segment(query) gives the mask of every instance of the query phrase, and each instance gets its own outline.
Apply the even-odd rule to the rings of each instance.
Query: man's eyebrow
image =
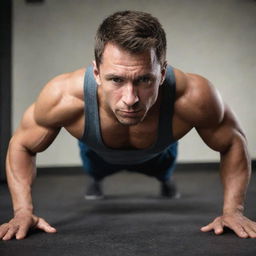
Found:
[[[124,76],[112,73],[110,73],[105,75],[104,74],[104,78],[107,80],[110,80],[114,78],[117,78],[125,80],[128,79]],[[146,78],[153,79],[154,77],[155,76],[150,73],[145,73],[147,74],[140,75],[133,78],[133,81],[139,81],[141,79]]]
[[[148,77],[150,78],[154,76],[150,73],[146,73],[146,74],[141,75],[136,78],[138,79]]]
[[[152,73],[147,73],[142,75],[141,75],[135,78],[134,81],[138,81],[138,80],[146,78],[150,79],[154,79],[155,78],[154,75],[150,74]]]
[[[106,74],[104,77],[107,79],[116,78],[125,78],[123,76],[111,73],[110,74]]]

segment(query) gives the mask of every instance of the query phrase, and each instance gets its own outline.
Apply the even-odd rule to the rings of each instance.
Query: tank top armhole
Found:
[[[88,105],[89,99],[88,88],[90,85],[91,74],[92,70],[92,66],[89,66],[86,70],[84,77],[83,91],[84,97],[84,123],[83,134],[81,138],[79,139],[81,142],[85,142],[87,138],[89,129],[90,122],[89,121],[89,112],[87,107],[85,106]]]

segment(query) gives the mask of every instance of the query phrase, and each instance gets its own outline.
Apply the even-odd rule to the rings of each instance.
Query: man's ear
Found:
[[[101,83],[101,81],[99,71],[99,67],[98,69],[95,59],[93,62],[93,71],[94,77],[96,81],[96,82],[99,86]]]
[[[162,85],[166,77],[167,65],[168,67],[167,61],[165,61],[161,68],[161,80],[160,85]]]

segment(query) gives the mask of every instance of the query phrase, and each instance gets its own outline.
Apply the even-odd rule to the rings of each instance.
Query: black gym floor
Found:
[[[181,199],[168,200],[159,198],[159,183],[152,178],[135,173],[122,172],[107,178],[104,184],[106,199],[98,201],[86,201],[82,198],[85,190],[86,176],[80,171],[66,173],[58,170],[59,174],[49,174],[40,171],[33,188],[33,195],[36,214],[44,218],[59,231],[55,234],[49,234],[39,231],[32,231],[25,240],[0,241],[0,256],[38,255],[49,256],[53,255],[72,256],[86,255],[91,256],[131,256],[169,256],[198,255],[213,256],[223,255],[232,256],[245,256],[256,255],[256,240],[250,239],[240,239],[233,232],[228,230],[225,234],[217,236],[212,233],[202,233],[199,229],[221,213],[222,199],[222,192],[217,170],[195,170],[190,168],[187,170],[176,170],[175,179],[182,195]],[[10,199],[6,184],[2,183],[0,187],[0,223],[6,222],[12,214]],[[255,200],[256,188],[255,171],[253,173],[247,196],[246,205],[246,215],[256,221],[256,209]]]

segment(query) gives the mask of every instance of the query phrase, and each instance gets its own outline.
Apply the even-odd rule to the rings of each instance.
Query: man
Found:
[[[224,197],[223,214],[201,229],[203,232],[214,230],[215,234],[222,234],[225,226],[230,228],[241,238],[256,237],[256,223],[243,216],[245,194],[251,172],[245,137],[233,114],[209,81],[198,75],[185,73],[166,64],[166,42],[165,33],[157,19],[146,13],[130,11],[116,13],[104,20],[97,32],[95,47],[95,61],[93,67],[82,69],[56,77],[45,86],[36,102],[27,109],[19,127],[11,139],[7,156],[7,176],[14,209],[14,218],[0,227],[0,237],[6,241],[14,237],[21,239],[25,237],[29,228],[35,227],[51,233],[57,231],[43,219],[34,215],[31,194],[31,185],[36,173],[35,160],[36,154],[46,149],[53,141],[62,127],[79,140],[84,167],[94,180],[91,185],[92,191],[87,191],[87,196],[101,196],[100,182],[104,177],[121,169],[136,170],[155,177],[162,183],[162,196],[176,196],[170,180],[176,156],[177,141],[194,128],[209,147],[219,152],[221,157],[221,177],[224,187]]]

